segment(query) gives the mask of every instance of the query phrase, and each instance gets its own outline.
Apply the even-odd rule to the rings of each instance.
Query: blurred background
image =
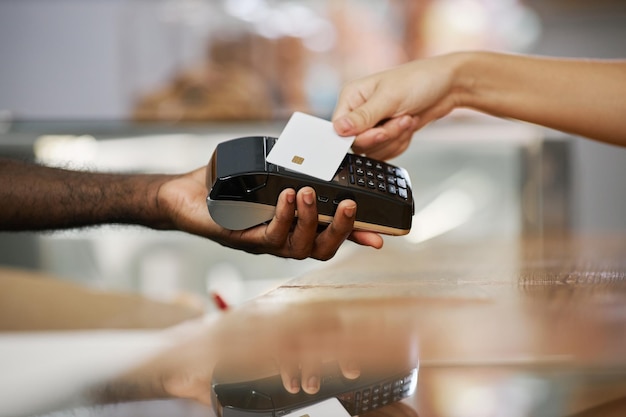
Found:
[[[70,0],[48,1],[29,0],[25,1],[2,1],[2,95],[0,107],[17,119],[128,119],[150,121],[262,120],[285,117],[296,109],[330,116],[338,90],[345,81],[420,57],[461,49],[485,48],[524,51],[532,49],[541,34],[541,22],[531,6],[515,0],[340,0],[336,1],[234,0]]]
[[[626,58],[626,2],[613,0],[205,0],[0,0],[0,154],[80,169],[135,172],[184,172],[206,163],[217,142],[245,135],[278,135],[290,114],[297,109],[329,119],[339,90],[345,81],[415,59],[458,50],[482,49],[572,57]],[[571,229],[592,232],[626,231],[625,150],[518,122],[501,120],[470,112],[457,112],[417,133],[409,151],[393,162],[410,170],[417,209],[412,232],[408,237],[387,239],[387,245],[418,244],[433,238],[463,239]],[[0,263],[41,270],[96,287],[136,292],[162,300],[182,299],[203,304],[209,291],[219,289],[231,303],[238,304],[289,278],[322,265],[315,261],[293,261],[241,253],[202,239],[175,232],[156,232],[138,228],[116,226],[55,233],[0,233]],[[336,256],[359,249],[349,243]]]

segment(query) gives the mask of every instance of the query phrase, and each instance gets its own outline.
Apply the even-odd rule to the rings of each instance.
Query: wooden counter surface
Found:
[[[412,246],[400,238],[388,239],[383,250],[356,247],[317,270],[301,276],[252,301],[220,315],[162,334],[173,346],[129,375],[132,380],[148,380],[164,372],[198,376],[209,382],[215,361],[225,361],[247,372],[262,362],[306,357],[352,359],[364,367],[386,367],[419,363],[419,379],[416,396],[367,417],[579,416],[626,416],[626,236],[591,236],[565,235],[458,243],[435,241]],[[63,298],[50,297],[49,282],[32,288],[37,278],[4,277],[4,310],[19,304],[21,309],[3,315],[2,328],[10,331],[18,321],[28,330],[70,328],[71,308],[88,311],[90,305],[102,307],[80,318],[73,328],[131,327],[150,328],[167,326],[198,314],[194,311],[124,299],[117,303],[130,309],[112,309],[109,296],[60,287]],[[14,303],[29,298],[35,301],[49,299],[46,305],[55,312],[43,323],[28,319],[40,303]],[[30,288],[29,292],[16,293],[16,288]],[[81,300],[83,308],[71,300]]]
[[[532,237],[461,244],[437,242],[416,246],[393,239],[381,252],[360,248],[343,260],[290,281],[255,302],[258,306],[294,305],[301,310],[310,308],[312,317],[317,311],[321,320],[337,316],[345,331],[381,336],[381,355],[389,355],[390,346],[402,347],[401,353],[420,357],[420,383],[413,404],[421,415],[502,415],[503,403],[524,399],[529,415],[569,415],[626,395],[626,236],[587,236],[563,235],[551,237]],[[468,403],[476,407],[499,411],[495,414],[469,414]],[[377,342],[368,340],[369,347],[375,349]],[[458,407],[467,411],[459,414]]]

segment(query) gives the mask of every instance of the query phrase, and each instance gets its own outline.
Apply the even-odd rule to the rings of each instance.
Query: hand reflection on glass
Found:
[[[224,314],[186,323],[166,330],[162,337],[172,344],[160,354],[127,373],[96,387],[89,394],[94,402],[114,402],[154,398],[182,398],[191,399],[212,407],[211,391],[214,367],[219,363],[233,381],[281,374],[282,384],[287,392],[303,391],[308,394],[318,391],[321,385],[318,363],[337,360],[344,376],[351,379],[367,374],[386,373],[392,369],[404,369],[417,363],[417,347],[409,331],[411,323],[398,319],[406,313],[406,306],[393,302],[388,308],[376,310],[376,317],[371,317],[371,302],[345,302],[339,303],[330,302],[292,303],[256,303],[241,309],[233,309]],[[406,406],[396,405],[371,412],[367,416],[416,416],[415,412]]]

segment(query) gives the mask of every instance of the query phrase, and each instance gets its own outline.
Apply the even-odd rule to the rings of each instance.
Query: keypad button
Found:
[[[364,187],[374,190],[378,190],[382,193],[388,193],[393,196],[397,195],[399,198],[408,199],[408,191],[407,180],[402,176],[403,170],[379,161],[365,157],[350,154],[345,157],[334,179],[336,182]],[[412,378],[411,374],[401,379],[406,384]],[[378,387],[384,395],[384,384]],[[333,204],[339,204],[334,199]]]

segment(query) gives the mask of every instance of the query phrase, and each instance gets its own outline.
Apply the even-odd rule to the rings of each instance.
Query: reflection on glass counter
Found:
[[[535,41],[538,34],[538,22],[529,9],[517,2],[440,0],[436,1],[294,1],[226,1],[221,3],[194,1],[162,1],[156,18],[161,24],[175,26],[181,35],[178,45],[182,48],[195,44],[196,60],[178,66],[172,76],[142,94],[134,107],[133,116],[140,120],[183,120],[264,119],[284,116],[296,110],[328,115],[333,108],[336,92],[346,81],[420,57],[461,49],[493,48],[520,51],[527,49]],[[134,30],[128,35],[131,63],[141,64],[141,53],[148,45],[139,41]]]
[[[163,388],[177,397],[186,393],[207,405],[209,386],[205,385],[214,369],[219,369],[219,383],[248,381],[277,374],[275,360],[301,358],[344,358],[356,364],[362,375],[386,375],[419,364],[416,393],[403,401],[404,406],[379,409],[381,416],[439,415],[448,417],[487,416],[622,416],[625,407],[624,310],[626,268],[621,255],[626,243],[624,236],[547,235],[474,240],[465,243],[437,242],[417,247],[407,246],[365,256],[357,251],[338,264],[303,275],[229,312],[160,331],[2,334],[0,346],[13,383],[5,384],[11,396],[0,411],[0,415],[26,415],[29,410],[75,405],[64,400],[88,387],[114,401],[137,399],[138,392],[144,399],[162,398]],[[99,305],[98,319],[119,319],[129,315],[145,324],[156,321],[164,306],[129,305],[122,297],[86,291],[26,273],[1,280],[4,292],[16,292],[5,281],[38,283],[40,293],[49,294],[53,288],[74,296],[51,300],[67,313],[79,311],[87,304]],[[152,411],[154,401],[67,410],[57,415],[162,415]],[[57,310],[38,320],[60,322],[64,327],[95,319],[91,315],[58,315]],[[396,395],[414,389],[415,374],[401,371],[402,379],[392,378]],[[172,414],[192,412],[197,406],[176,400],[161,404]],[[29,321],[12,302],[0,306]],[[375,402],[375,386],[360,393]],[[18,372],[25,367],[31,370],[34,357],[41,366],[33,372]],[[323,380],[327,387],[342,387],[332,378]],[[249,391],[250,383],[230,387]],[[102,308],[114,301],[120,308]],[[118,374],[130,366],[134,372]],[[214,416],[207,406],[203,415]],[[389,382],[385,377],[380,393]],[[145,386],[145,391],[130,388]]]

